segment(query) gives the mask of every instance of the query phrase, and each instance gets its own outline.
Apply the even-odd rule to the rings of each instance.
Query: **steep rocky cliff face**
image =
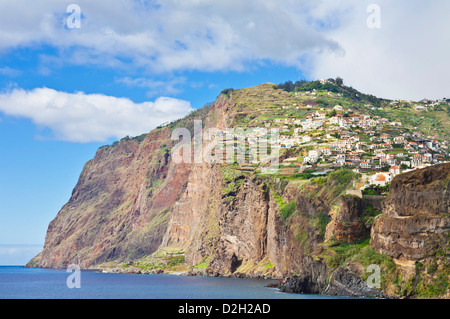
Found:
[[[409,278],[409,288],[402,294],[407,295],[417,294],[427,296],[437,291],[448,296],[450,269],[449,257],[450,247],[450,164],[441,164],[433,167],[417,170],[397,176],[393,181],[390,187],[390,194],[384,202],[383,215],[378,217],[372,229],[371,238],[371,247],[377,251],[393,258],[398,266],[403,277]]]
[[[113,147],[106,147],[99,149],[94,159],[86,164],[70,199],[49,225],[43,252],[30,262],[30,265],[42,267],[64,267],[72,263],[78,263],[84,268],[107,261],[116,259],[123,260],[136,258],[154,252],[162,242],[162,237],[167,227],[168,209],[173,205],[182,189],[189,172],[189,167],[180,165],[176,167],[169,163],[167,154],[170,143],[170,131],[166,129],[151,133],[140,142],[135,139],[123,140]]]
[[[186,192],[186,186],[189,180],[193,166],[185,163],[176,164],[171,159],[171,150],[176,142],[171,139],[173,129],[177,124],[192,130],[193,119],[203,119],[205,113],[202,109],[170,127],[156,129],[144,136],[133,138],[125,138],[111,145],[100,148],[93,159],[86,163],[70,199],[49,225],[43,251],[27,264],[32,267],[62,268],[74,263],[87,268],[107,262],[121,263],[139,259],[155,252],[162,245],[172,214],[180,206],[180,199]]]
[[[27,266],[59,268],[75,263],[86,268],[112,262],[117,265],[136,261],[151,255],[159,250],[176,250],[184,254],[187,266],[193,266],[206,262],[208,271],[223,274],[239,273],[280,277],[302,271],[305,256],[316,249],[320,241],[316,235],[314,227],[308,226],[309,219],[318,212],[318,207],[329,211],[329,205],[319,197],[314,200],[309,200],[290,191],[286,196],[289,201],[293,199],[306,209],[307,217],[295,214],[288,223],[280,218],[280,206],[270,188],[272,184],[254,174],[226,164],[194,163],[175,164],[170,151],[175,143],[171,138],[172,129],[179,127],[188,127],[193,134],[192,121],[200,118],[204,129],[215,127],[223,130],[233,125],[242,106],[237,101],[221,96],[201,117],[193,115],[190,119],[174,126],[155,130],[146,136],[138,139],[124,139],[112,146],[100,148],[94,159],[86,164],[70,200],[49,225],[44,250],[30,262]],[[265,85],[273,92],[272,85]]]
[[[366,204],[363,199],[356,196],[348,195],[344,195],[340,197],[340,209],[334,214],[332,214],[332,220],[327,226],[326,236],[325,239],[329,240],[334,237],[338,242],[346,242],[348,243],[363,239],[369,235],[370,229],[363,224],[361,220],[365,212]]]
[[[448,242],[449,220],[448,165],[405,175],[393,181],[391,194],[384,204],[384,215],[377,218],[372,230],[371,249],[368,240],[374,216],[372,205],[369,200],[343,194],[361,176],[349,170],[337,170],[323,177],[298,182],[245,169],[235,164],[211,163],[206,161],[176,164],[170,151],[177,142],[171,139],[174,128],[187,128],[192,137],[194,132],[194,120],[202,120],[202,129],[215,128],[224,130],[245,119],[242,115],[248,101],[266,101],[256,106],[259,113],[264,107],[273,108],[272,101],[276,98],[292,102],[289,94],[265,83],[254,92],[250,89],[243,90],[247,95],[220,96],[214,104],[168,126],[156,129],[142,137],[122,140],[114,145],[101,148],[93,159],[86,164],[70,199],[49,226],[43,251],[28,263],[30,267],[62,268],[74,262],[85,268],[134,266],[138,271],[159,268],[160,256],[176,256],[186,271],[235,276],[263,276],[285,280],[279,283],[281,291],[376,297],[383,295],[380,290],[369,288],[363,279],[366,267],[371,263],[382,260],[385,269],[392,266],[386,255],[396,259],[420,260]],[[207,151],[207,141],[203,141],[201,149]]]
[[[99,149],[94,159],[86,164],[70,199],[49,225],[43,252],[29,262],[28,266],[59,268],[75,262],[85,268],[112,261],[116,263],[129,262],[150,255],[161,248],[178,249],[186,253],[188,264],[194,264],[217,249],[216,244],[225,237],[219,238],[221,227],[228,222],[222,197],[222,190],[224,182],[219,165],[208,164],[204,162],[175,164],[170,152],[176,142],[170,138],[174,128],[188,128],[193,137],[193,120],[202,120],[202,130],[213,127],[221,129],[228,128],[235,115],[234,109],[237,105],[221,96],[213,106],[167,127],[155,130],[146,136],[132,139],[126,138],[115,144]],[[252,234],[254,227],[243,232],[247,235]],[[253,247],[241,250],[249,255]],[[258,211],[255,206],[255,220]]]
[[[450,229],[450,191],[449,187],[450,179],[450,164],[444,164],[433,167],[414,171],[400,175],[394,179],[390,187],[390,194],[384,202],[383,215],[378,218],[372,230],[372,236],[371,246],[375,249],[394,258],[412,261],[420,261],[432,256],[436,249],[441,249],[443,245],[448,244]]]

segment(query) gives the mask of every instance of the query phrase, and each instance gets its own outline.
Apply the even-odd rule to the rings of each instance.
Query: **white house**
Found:
[[[402,161],[401,160],[400,165],[405,165],[409,167],[411,167],[411,162],[409,161]]]
[[[416,105],[415,108],[415,110],[427,110],[427,107],[422,105]]]
[[[308,154],[308,156],[312,158],[313,157],[317,158],[320,157],[321,153],[321,151],[319,150],[310,150]]]
[[[322,149],[321,150],[324,156],[325,155],[331,155],[331,149],[330,147],[326,147]]]
[[[370,169],[371,167],[371,165],[367,162],[361,162],[360,165],[361,168],[366,169]]]
[[[329,119],[329,123],[332,125],[335,124],[339,124],[341,119],[341,118],[337,116],[334,116]]]
[[[316,163],[318,159],[318,157],[311,157],[305,156],[304,159],[304,164],[309,163]]]
[[[396,138],[395,136],[393,140],[395,144],[404,144],[405,142],[405,138],[402,136],[397,136]]]
[[[431,162],[433,157],[431,153],[427,153],[423,154],[423,162],[428,163],[430,163]]]
[[[401,167],[397,165],[395,165],[390,168],[390,173],[394,175],[394,176],[400,174],[401,172]]]
[[[369,177],[369,181],[370,185],[385,186],[389,183],[391,182],[393,177],[391,173],[387,173],[383,172],[382,173],[378,173],[373,175]]]

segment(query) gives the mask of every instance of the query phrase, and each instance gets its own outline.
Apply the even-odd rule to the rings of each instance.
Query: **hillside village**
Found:
[[[336,169],[346,167],[362,174],[365,178],[364,189],[370,185],[385,186],[397,175],[404,172],[444,162],[449,158],[447,141],[439,142],[432,136],[426,136],[419,132],[412,132],[403,127],[401,120],[391,121],[380,116],[364,114],[356,111],[349,112],[342,106],[338,104],[329,108],[319,108],[303,103],[305,96],[310,101],[319,95],[334,96],[340,96],[340,94],[327,91],[313,91],[291,93],[300,102],[276,107],[282,112],[292,110],[308,110],[303,117],[293,116],[281,116],[261,121],[261,127],[246,132],[247,142],[244,144],[234,144],[236,148],[242,148],[247,151],[246,159],[248,164],[240,163],[244,169],[253,169],[260,163],[256,144],[252,143],[252,139],[272,139],[272,148],[279,148],[282,154],[290,154],[289,158],[281,156],[281,168],[279,174],[284,175],[301,173],[306,170],[313,171],[313,175],[325,175],[329,172]],[[222,131],[224,145],[235,142],[235,136],[228,131]],[[401,105],[408,102],[404,101],[391,101],[389,105]],[[427,107],[421,103],[413,106],[422,110]],[[432,101],[424,101],[426,106],[434,105]],[[302,154],[296,157],[291,154]]]

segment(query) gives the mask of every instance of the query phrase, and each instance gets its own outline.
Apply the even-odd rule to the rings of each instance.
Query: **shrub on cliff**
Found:
[[[229,99],[231,97],[231,93],[235,90],[232,88],[227,88],[229,89],[224,89],[221,93],[221,94],[226,96]]]
[[[173,267],[180,264],[185,262],[185,256],[183,255],[179,256],[172,256],[168,258],[167,257],[166,267]]]
[[[356,173],[349,169],[339,169],[334,171],[329,174],[329,180],[335,184],[337,184],[346,185],[353,181],[353,179],[360,178],[361,176],[360,174]]]
[[[283,220],[286,220],[291,216],[297,211],[297,207],[295,203],[295,201],[291,201],[290,203],[284,204],[280,207],[280,214]]]
[[[330,217],[329,217],[325,214],[323,212],[319,212],[318,214],[314,216],[310,219],[309,226],[315,229],[316,229],[316,234],[320,236],[323,239],[325,235],[326,228],[328,224],[330,221]]]

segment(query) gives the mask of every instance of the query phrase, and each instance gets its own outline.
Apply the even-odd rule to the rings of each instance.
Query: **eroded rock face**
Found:
[[[264,258],[268,252],[267,223],[268,225],[270,199],[267,190],[264,189],[262,184],[253,179],[246,179],[240,188],[234,200],[228,204],[226,202],[221,204],[217,218],[217,224],[220,234],[217,238],[217,245],[214,252],[214,259],[211,265],[212,269],[219,272],[226,272],[236,270],[230,268],[228,260],[233,256],[237,256],[241,259],[250,260],[256,264]]]
[[[390,194],[384,202],[383,215],[378,217],[371,231],[371,247],[380,252],[397,259],[403,259],[413,261],[419,261],[431,256],[438,248],[448,244],[448,235],[450,231],[450,219],[449,215],[450,201],[449,179],[450,175],[450,164],[443,164],[402,174],[393,179],[390,189]]]
[[[369,235],[370,231],[361,221],[361,217],[363,216],[365,203],[361,198],[351,195],[344,195],[340,197],[340,203],[339,210],[331,214],[332,218],[327,227],[325,240],[329,240],[332,238],[339,242],[348,243],[363,239]]]
[[[255,265],[264,260],[273,264],[270,268],[277,275],[297,270],[304,255],[303,249],[287,226],[283,224],[278,216],[279,208],[263,183],[251,177],[246,179],[233,195],[235,200],[230,201],[223,197],[224,182],[220,164],[199,163],[193,164],[175,164],[167,150],[172,148],[175,142],[171,140],[171,130],[167,128],[153,131],[142,140],[126,139],[112,146],[99,149],[94,159],[86,164],[70,199],[49,225],[44,250],[27,265],[34,267],[63,268],[72,263],[76,263],[82,267],[87,268],[110,261],[117,263],[132,261],[151,254],[161,248],[173,247],[185,251],[187,264],[191,266],[198,264],[204,258],[210,256],[210,270],[222,273],[233,273],[243,261]],[[204,129],[215,127],[223,130],[229,127],[234,115],[234,103],[220,97],[204,120]]]
[[[325,263],[318,261],[316,261],[309,257],[305,257],[303,261],[302,270],[301,274],[293,276],[286,277],[277,285],[281,292],[293,293],[318,294],[324,294],[327,288],[328,284],[329,274],[329,270]]]
[[[385,297],[382,292],[378,289],[369,287],[366,282],[362,279],[360,275],[353,265],[350,265],[346,267],[339,267],[332,275],[329,286],[326,292],[328,295],[343,296],[358,297],[362,296],[372,298],[381,298]]]
[[[383,211],[386,216],[399,217],[404,217],[422,214],[427,215],[437,215],[450,214],[450,191],[449,189],[450,163],[420,169],[399,175],[392,181],[390,188],[390,195],[384,202],[384,209]]]
[[[338,296],[360,297],[362,296],[372,298],[381,298],[385,297],[379,289],[369,287],[365,281],[361,277],[361,270],[352,264],[345,266],[341,266],[331,271],[328,268],[325,263],[314,261],[309,258],[305,258],[304,273],[298,276],[288,277],[276,284],[280,291],[290,293],[323,294]]]
[[[105,147],[98,150],[95,158],[86,164],[69,201],[49,225],[44,248],[41,254],[29,263],[36,267],[62,268],[73,262],[85,267],[116,259],[121,260],[134,259],[153,252],[159,247],[167,227],[167,218],[170,212],[167,208],[171,207],[182,190],[182,186],[190,171],[188,166],[179,165],[175,167],[167,162],[166,143],[170,142],[170,130],[160,130],[146,136],[143,141],[131,140],[123,140],[113,147]]]
[[[93,159],[86,164],[70,199],[49,225],[43,251],[27,264],[32,267],[64,268],[73,262],[85,268],[111,261],[118,263],[135,260],[151,254],[160,248],[172,245],[185,249],[191,242],[207,200],[213,179],[208,165],[192,165],[188,163],[176,163],[172,160],[170,152],[177,141],[172,140],[172,131],[168,126],[151,132],[144,137],[132,139],[124,139],[114,145],[100,148]],[[205,127],[224,127],[224,99],[219,99],[216,106],[211,108],[209,118],[203,118]],[[195,118],[188,118],[182,123],[190,129]]]
[[[450,231],[450,218],[446,218],[437,216],[422,216],[412,216],[405,218],[382,216],[377,220],[372,230],[371,246],[378,251],[396,259],[405,259],[415,261],[419,261],[432,255],[436,248],[442,246],[447,241],[446,236]]]

